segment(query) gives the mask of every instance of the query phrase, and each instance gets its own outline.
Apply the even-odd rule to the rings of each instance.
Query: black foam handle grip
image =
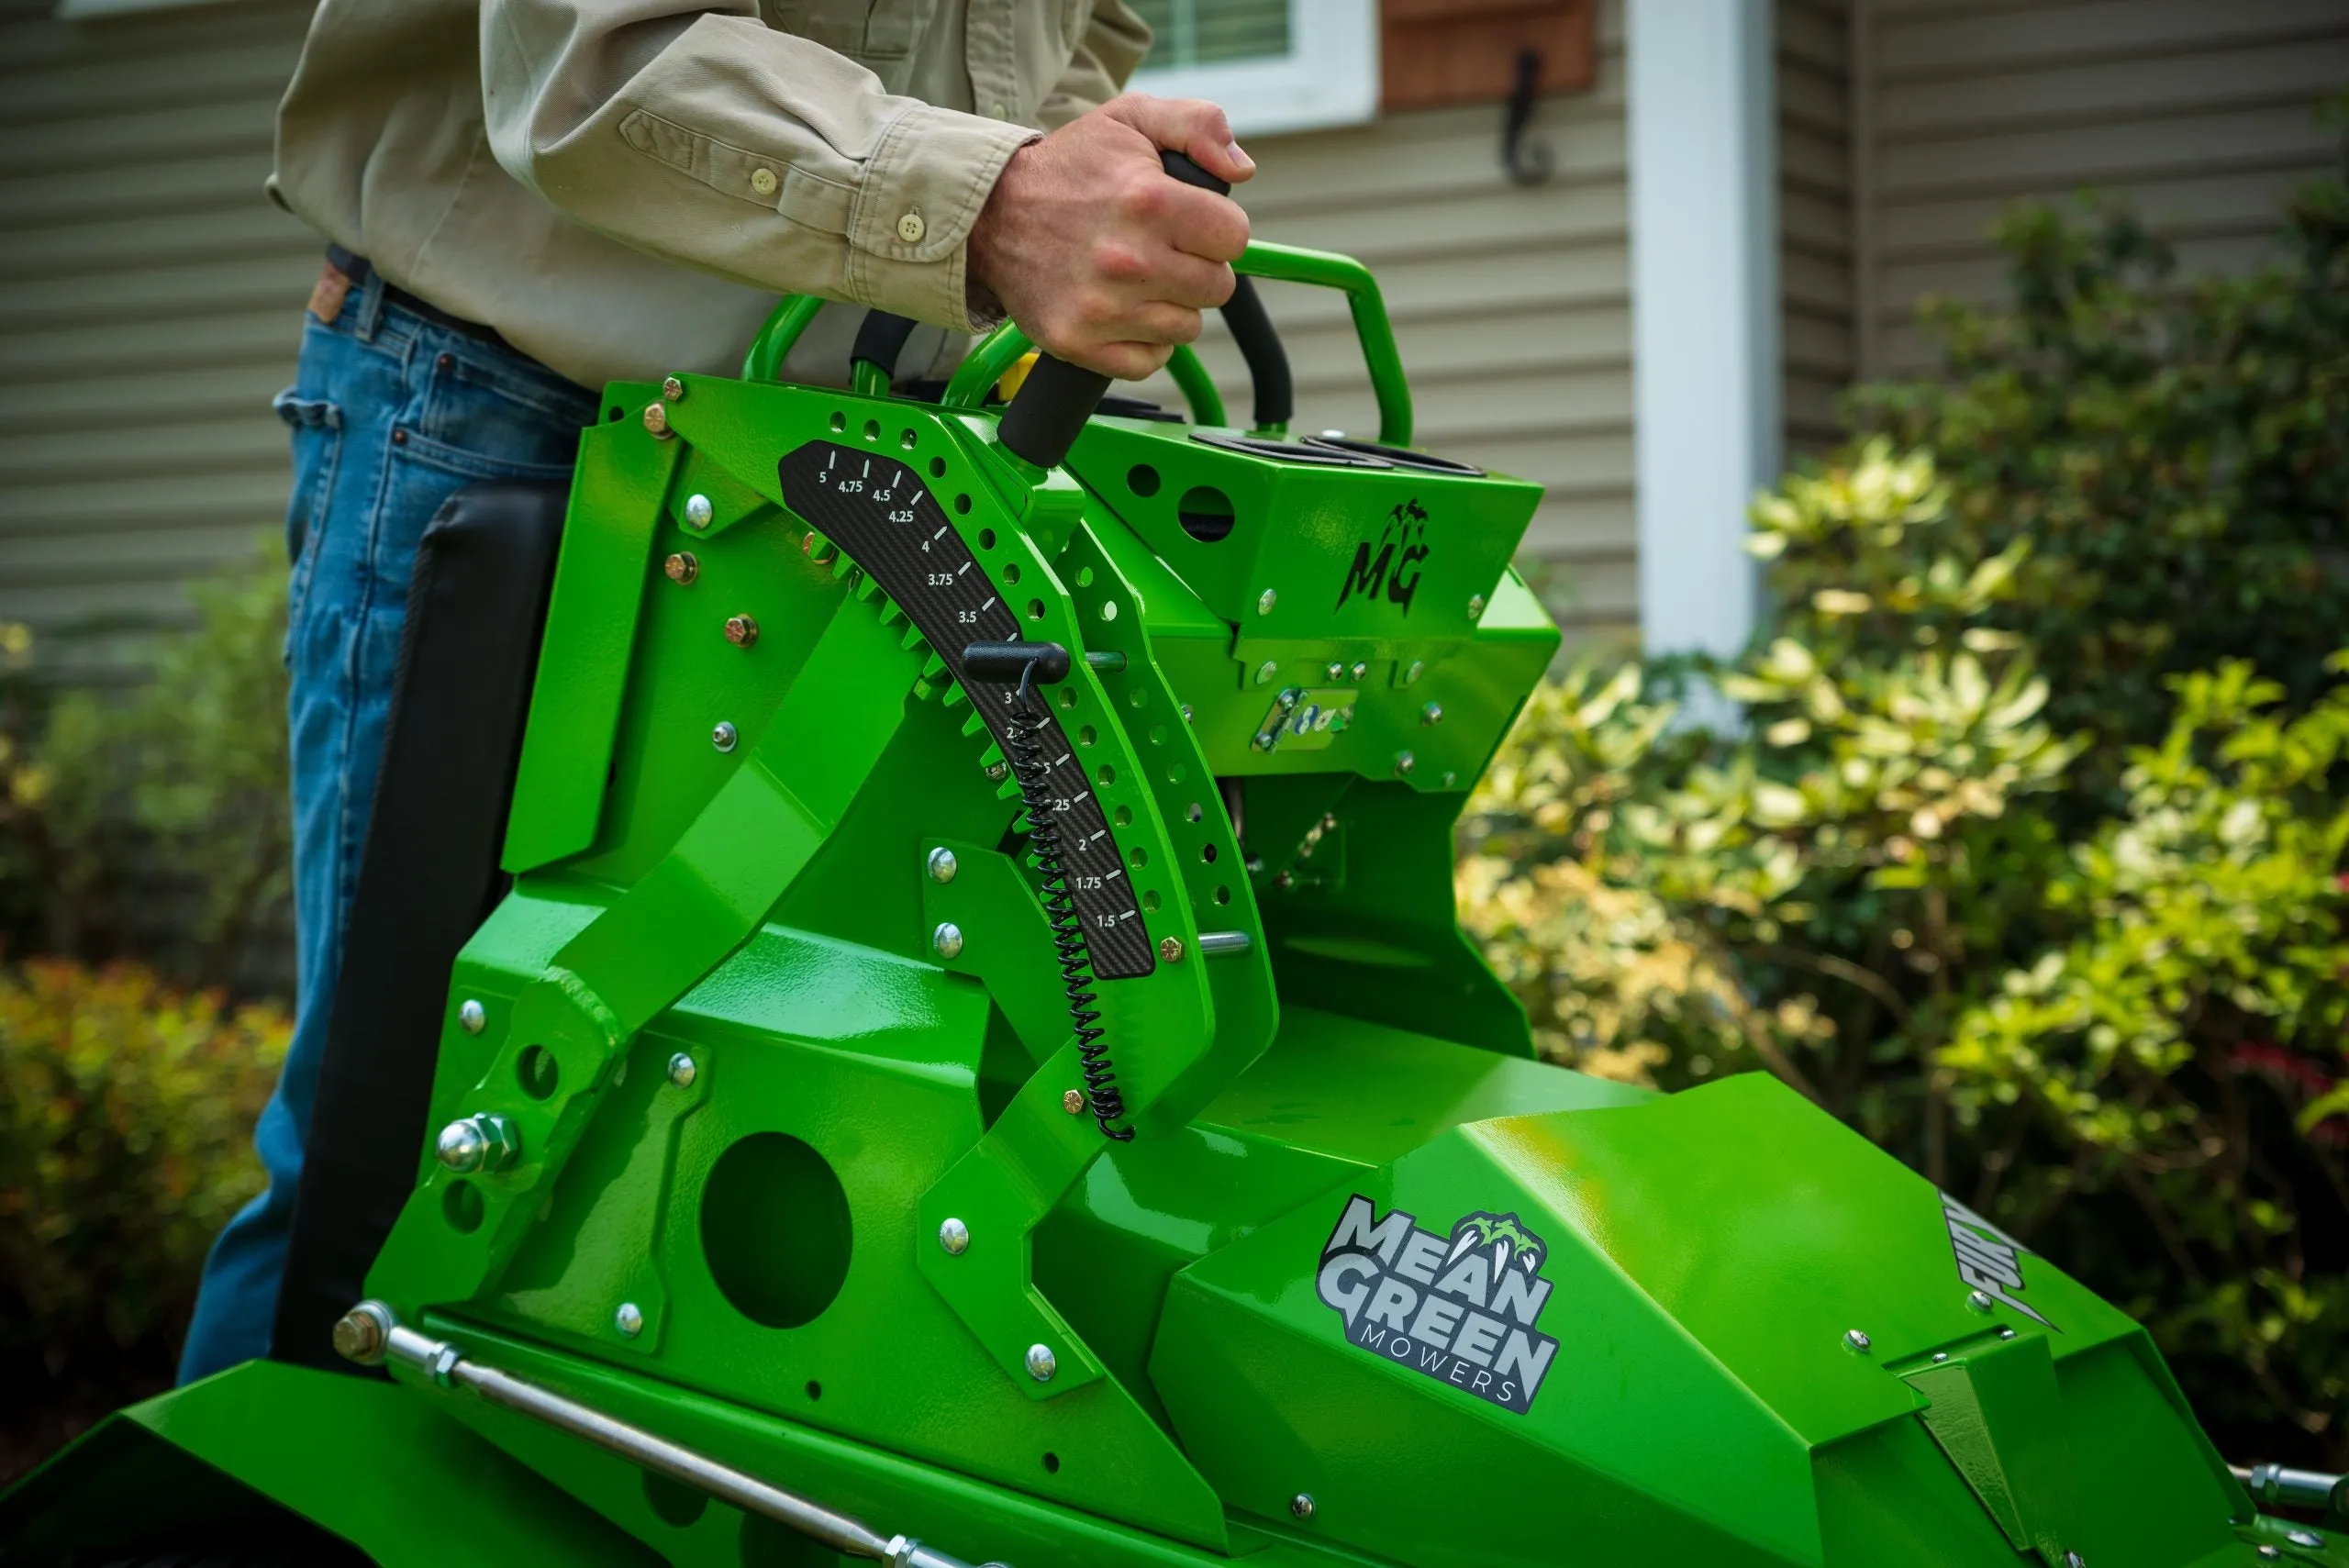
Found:
[[[1041,468],[1055,467],[1065,456],[1110,384],[1110,377],[1041,354],[1002,416],[997,437],[1012,453]],[[1161,150],[1162,167],[1170,178],[1228,196],[1230,183],[1215,177],[1180,151]]]

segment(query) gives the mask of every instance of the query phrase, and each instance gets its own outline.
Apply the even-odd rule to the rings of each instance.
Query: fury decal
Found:
[[[1941,1195],[1941,1201],[1960,1277],[1965,1284],[2050,1329],[2055,1328],[2045,1317],[2021,1298],[2023,1286],[2019,1257],[2029,1250],[1945,1193]]]
[[[1529,1411],[1556,1353],[1557,1340],[1538,1331],[1539,1318],[1553,1284],[1541,1274],[1547,1246],[1512,1214],[1472,1213],[1455,1222],[1447,1236],[1419,1229],[1413,1215],[1396,1209],[1381,1218],[1369,1198],[1351,1195],[1322,1251],[1317,1279],[1318,1298],[1343,1318],[1348,1341],[1520,1416]]]
[[[1375,540],[1360,541],[1335,606],[1341,608],[1357,592],[1369,600],[1382,596],[1399,606],[1407,618],[1422,573],[1419,564],[1431,552],[1425,540],[1428,515],[1415,497],[1391,509],[1387,521]]]

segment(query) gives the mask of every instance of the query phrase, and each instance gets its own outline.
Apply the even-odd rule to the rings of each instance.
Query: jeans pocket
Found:
[[[580,431],[596,421],[599,405],[592,395],[537,367],[466,342],[446,348],[434,356],[412,443],[422,450],[455,460],[449,466],[481,477],[484,463],[497,471],[527,473],[568,468],[573,461]]]
[[[342,416],[339,406],[327,399],[305,397],[296,388],[289,388],[273,398],[272,407],[290,428],[293,473],[285,522],[285,539],[289,566],[288,613],[290,648],[291,627],[299,617],[318,550],[342,442]]]

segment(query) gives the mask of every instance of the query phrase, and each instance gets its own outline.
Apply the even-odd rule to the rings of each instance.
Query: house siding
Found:
[[[1776,15],[1776,120],[1778,137],[1778,191],[1784,442],[1787,455],[1819,451],[1835,439],[1835,398],[1854,374],[1854,324],[1857,306],[1854,252],[1851,10],[1849,0],[1780,0]]]
[[[47,0],[6,0],[0,13],[0,617],[34,626],[47,667],[95,675],[136,659],[137,634],[185,617],[184,579],[268,547],[282,521],[287,476],[286,436],[267,405],[291,376],[303,301],[318,262],[316,237],[264,199],[275,103],[297,54],[309,7],[279,3],[195,6],[110,20],[60,22]]]
[[[2091,0],[2027,6],[1969,0],[1861,0],[1865,118],[1874,126],[1864,150],[1869,229],[1858,360],[1866,370],[1904,374],[1931,368],[1931,349],[1914,325],[1915,302],[1931,292],[1975,301],[2000,294],[2004,267],[1986,235],[2002,209],[2021,197],[2061,198],[2087,187],[2127,201],[2176,243],[2185,270],[2243,270],[2272,256],[2278,212],[2291,188],[2336,163],[2336,141],[2311,113],[2319,98],[2349,84],[2349,4],[2330,0]]]

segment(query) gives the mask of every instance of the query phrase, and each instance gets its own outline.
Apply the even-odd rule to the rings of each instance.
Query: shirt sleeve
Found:
[[[1149,25],[1123,0],[1096,0],[1084,35],[1069,65],[1043,101],[1038,117],[1044,126],[1055,128],[1109,100],[1122,91],[1153,40]]]
[[[483,91],[489,143],[500,167],[578,222],[629,245],[687,267],[770,291],[804,293],[869,306],[958,330],[977,330],[965,284],[971,228],[1010,154],[1040,133],[888,94],[873,73],[823,45],[764,27],[747,0],[714,6],[674,0],[484,0],[481,12]]]

